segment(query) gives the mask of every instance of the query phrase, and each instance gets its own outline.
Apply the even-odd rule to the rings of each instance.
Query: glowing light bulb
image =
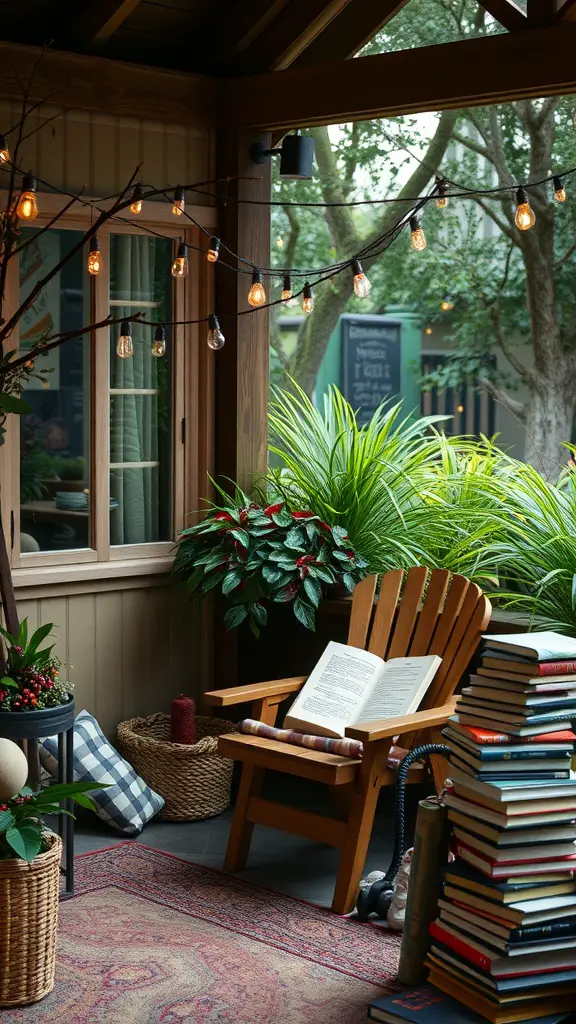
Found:
[[[176,216],[180,216],[183,214],[185,207],[185,193],[183,188],[179,186],[174,190],[172,213]]]
[[[181,242],[178,247],[176,259],[174,261],[172,265],[172,276],[179,278],[185,277],[188,273],[189,269],[189,265],[187,253],[187,243]]]
[[[283,287],[281,293],[281,301],[287,301],[291,299],[293,294],[291,279],[289,275],[285,275],[283,281]]]
[[[457,412],[459,413],[463,413],[464,411],[464,406],[461,404],[460,403],[457,407]]]
[[[454,303],[448,298],[444,298],[441,302],[440,307],[443,312],[448,312],[454,309]]]
[[[554,176],[553,180],[554,190],[554,198],[556,201],[561,203],[566,201],[567,196],[562,180],[559,176]]]
[[[220,243],[220,239],[214,236],[212,236],[210,240],[210,246],[207,252],[207,260],[214,263],[218,260],[219,254]]]
[[[355,295],[360,298],[366,298],[369,294],[371,290],[371,283],[363,271],[362,266],[359,260],[354,259],[352,263],[353,277],[353,286]]]
[[[96,235],[90,241],[90,247],[87,265],[87,269],[89,273],[95,276],[99,274],[101,269],[101,261],[100,244]]]
[[[519,230],[523,231],[532,228],[535,222],[536,218],[535,214],[530,204],[528,196],[526,192],[523,188],[519,188],[516,195],[517,205],[515,216],[515,223]]]
[[[426,247],[427,244],[424,232],[421,226],[418,217],[414,215],[410,219],[411,243],[412,248],[417,251],[423,251]]]
[[[432,328],[429,326],[428,325],[425,329],[425,334],[429,336],[430,335],[433,333]]]
[[[216,351],[222,349],[225,343],[225,338],[221,330],[217,316],[214,314],[210,314],[209,319],[209,328],[207,336],[207,343],[209,348]]]
[[[435,205],[440,209],[445,209],[448,205],[448,197],[446,194],[448,186],[447,182],[443,179],[437,176],[436,178],[437,196],[435,200]]]
[[[251,285],[248,296],[248,303],[253,307],[260,307],[266,303],[266,293],[262,281],[262,276],[261,271],[255,269],[253,273]]]
[[[120,334],[116,348],[116,353],[119,357],[124,359],[132,357],[134,352],[132,336],[131,322],[125,321],[121,323]]]
[[[165,355],[166,349],[166,333],[163,325],[159,325],[156,329],[154,340],[151,347],[151,352],[152,356],[159,358]]]
[[[314,308],[314,304],[312,290],[311,285],[307,281],[304,286],[303,292],[302,305],[302,311],[307,314],[312,313]]]
[[[132,198],[132,202],[129,208],[130,212],[136,215],[140,214],[142,210],[143,204],[142,195],[143,197],[143,188],[141,183],[137,183],[134,188]]]
[[[22,191],[17,204],[16,213],[20,219],[28,220],[32,220],[36,218],[38,214],[38,208],[36,196],[36,179],[29,173],[24,176],[22,186]]]
[[[278,236],[275,243],[277,248],[279,249],[283,249],[284,245],[284,241],[282,237]]]
[[[10,161],[10,151],[8,145],[7,140],[5,136],[0,136],[0,163],[4,164]]]

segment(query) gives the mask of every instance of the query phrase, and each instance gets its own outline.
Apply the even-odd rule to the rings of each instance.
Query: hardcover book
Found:
[[[492,650],[503,651],[514,654],[518,654],[525,658],[537,661],[544,661],[576,659],[576,639],[551,631],[540,631],[526,634],[486,634],[482,638]]]

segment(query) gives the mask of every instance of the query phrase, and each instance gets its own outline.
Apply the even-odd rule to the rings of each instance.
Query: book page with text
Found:
[[[321,735],[343,736],[345,728],[353,722],[368,694],[372,691],[375,680],[383,669],[382,659],[366,651],[331,641],[286,716],[284,726],[302,731],[307,729]]]
[[[422,699],[441,663],[441,658],[434,655],[409,658],[395,658],[387,662],[371,694],[367,695],[357,714],[356,723],[385,719],[406,715],[418,709]]]

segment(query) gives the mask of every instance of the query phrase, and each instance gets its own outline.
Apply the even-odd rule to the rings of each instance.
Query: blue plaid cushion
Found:
[[[76,715],[74,727],[74,781],[109,783],[109,788],[95,791],[90,794],[97,808],[96,812],[99,818],[119,831],[131,835],[138,834],[146,823],[164,807],[164,799],[153,791],[107,740],[94,717],[85,710]],[[43,767],[55,778],[58,770],[58,746],[56,737],[45,738],[40,745],[40,759]]]

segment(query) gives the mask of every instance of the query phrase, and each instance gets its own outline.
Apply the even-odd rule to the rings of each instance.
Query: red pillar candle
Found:
[[[195,701],[182,693],[172,700],[171,713],[171,742],[178,743],[193,745],[196,741]]]

